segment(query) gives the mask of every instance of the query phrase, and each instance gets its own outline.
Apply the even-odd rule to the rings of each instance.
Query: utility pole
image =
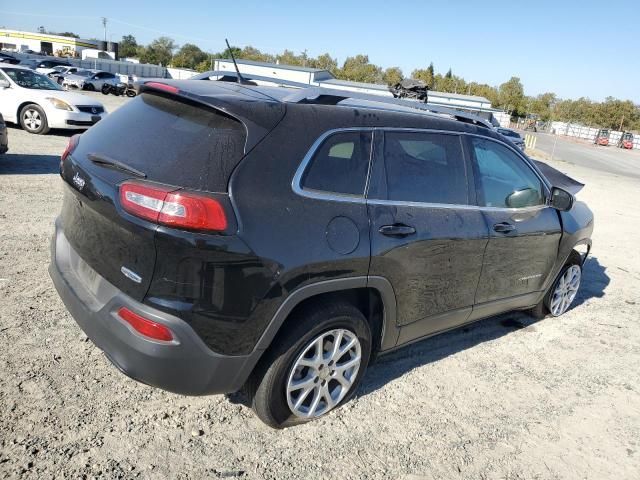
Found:
[[[107,42],[107,23],[108,19],[106,17],[102,17],[102,21],[104,32],[104,41]]]
[[[622,131],[624,119],[624,114],[623,114],[621,119],[619,131],[621,131],[622,133],[623,129]]]

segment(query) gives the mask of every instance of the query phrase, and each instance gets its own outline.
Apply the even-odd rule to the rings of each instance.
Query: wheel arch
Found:
[[[46,116],[46,112],[44,112],[44,107],[38,103],[34,101],[23,101],[18,107],[16,113],[16,123],[20,123],[20,114],[23,108],[28,105],[35,105],[42,109]]]
[[[287,320],[292,318],[293,314],[310,303],[325,300],[346,300],[353,304],[365,315],[372,328],[376,347],[374,351],[390,349],[395,346],[399,332],[396,322],[396,298],[392,287],[388,280],[382,277],[372,277],[363,276],[337,279],[319,282],[305,286],[291,293],[279,308],[256,345],[255,350],[267,350],[278,334],[286,328]],[[378,312],[376,304],[381,308]]]

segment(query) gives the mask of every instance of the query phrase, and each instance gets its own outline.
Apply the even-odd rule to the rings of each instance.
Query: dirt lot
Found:
[[[640,253],[640,181],[562,163],[554,165],[588,184],[578,197],[588,202],[596,216],[593,257],[589,260],[577,305],[563,317],[536,322],[520,312],[489,319],[464,329],[430,339],[382,358],[370,369],[356,399],[342,409],[317,422],[283,431],[268,430],[247,408],[224,396],[188,398],[153,389],[126,378],[86,339],[60,302],[48,277],[49,239],[61,199],[61,183],[56,173],[58,158],[69,136],[60,134],[40,138],[10,129],[11,153],[0,161],[0,476],[11,478],[252,478],[555,479],[640,479]]]

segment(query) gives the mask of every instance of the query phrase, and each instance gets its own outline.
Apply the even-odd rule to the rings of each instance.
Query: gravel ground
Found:
[[[576,306],[561,318],[536,321],[521,313],[503,315],[416,344],[383,358],[371,367],[355,400],[317,422],[277,432],[264,426],[236,397],[217,396],[192,398],[175,395],[134,382],[117,371],[80,331],[61,303],[47,274],[50,233],[61,202],[61,184],[56,172],[58,157],[70,135],[61,133],[37,138],[12,127],[9,132],[11,153],[0,159],[0,381],[0,476],[7,478],[241,478],[508,479],[640,479],[640,265],[640,209],[640,181],[602,173],[566,163],[554,165],[588,184],[578,197],[588,202],[596,216],[593,256],[586,266],[584,283]]]

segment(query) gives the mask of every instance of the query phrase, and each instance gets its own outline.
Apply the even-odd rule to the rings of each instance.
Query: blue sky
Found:
[[[173,37],[178,44],[191,42],[214,52],[223,50],[226,36],[234,46],[252,45],[273,54],[287,48],[298,52],[306,50],[312,57],[328,51],[341,62],[348,56],[367,53],[371,61],[383,67],[399,66],[407,76],[415,68],[425,68],[432,60],[437,71],[444,73],[449,67],[464,79],[498,85],[513,76],[520,77],[529,96],[551,90],[564,98],[588,97],[599,101],[609,96],[640,102],[640,29],[637,21],[640,5],[632,1],[475,1],[466,0],[429,2],[408,0],[363,2],[326,0],[322,2],[294,1],[225,1],[185,0],[170,2],[141,0],[75,1],[30,0],[26,2],[3,2],[0,6],[0,27],[34,31],[40,24],[53,31],[72,31],[84,37],[103,37],[100,16],[109,17],[108,34],[115,41],[130,32],[143,44],[162,34]]]

